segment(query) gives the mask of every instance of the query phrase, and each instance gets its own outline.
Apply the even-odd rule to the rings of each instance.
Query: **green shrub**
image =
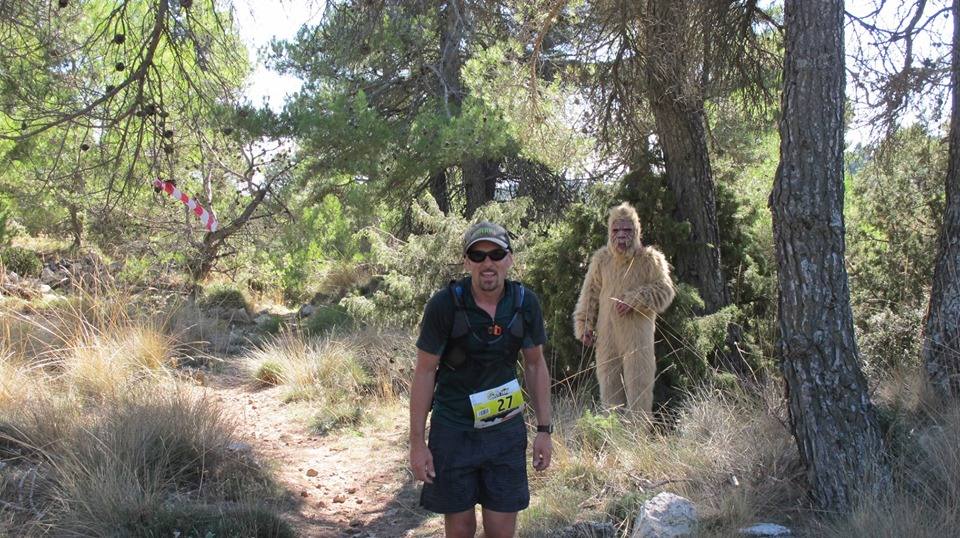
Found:
[[[585,352],[580,343],[573,336],[572,315],[592,252],[605,243],[606,232],[605,201],[598,204],[576,204],[569,209],[565,220],[552,227],[545,236],[537,240],[532,246],[528,255],[524,283],[536,292],[541,302],[547,332],[550,336],[546,351],[553,378],[566,381],[576,385],[585,378],[592,379],[592,354]],[[596,196],[606,201],[606,196]]]
[[[577,420],[575,429],[576,433],[576,438],[584,449],[598,450],[624,436],[626,429],[618,413],[606,413],[594,414],[587,409],[582,416]]]
[[[281,316],[271,314],[267,314],[268,317],[258,322],[257,327],[261,333],[271,335],[278,335],[284,326],[283,319]]]
[[[929,132],[919,124],[895,132],[878,146],[862,150],[861,156],[867,163],[849,178],[847,218],[847,264],[849,268],[852,303],[904,305],[908,307],[926,306],[925,297],[929,289],[945,205],[944,179],[947,170],[948,148],[939,134]]]
[[[43,267],[43,264],[39,256],[36,252],[20,247],[13,246],[0,249],[0,264],[8,270],[16,273],[21,276],[34,277],[39,277]]]
[[[0,245],[4,245],[8,244],[12,236],[11,231],[8,226],[9,218],[9,214],[3,204],[1,199],[0,202]]]
[[[923,307],[914,307],[904,306],[898,309],[885,306],[870,312],[865,308],[856,308],[855,313],[857,340],[864,366],[864,370],[872,377],[900,368],[912,369],[919,368],[919,360],[922,343],[921,328],[925,311]]]
[[[129,522],[122,530],[122,535],[140,538],[157,538],[173,536],[188,538],[206,538],[236,536],[251,538],[292,538],[296,535],[291,527],[275,513],[259,507],[247,506],[233,506],[199,505],[183,505],[163,506],[146,518],[135,510],[126,516]]]
[[[151,270],[155,265],[155,261],[147,256],[138,257],[134,256],[130,256],[125,259],[121,270],[118,276],[121,282],[128,284],[140,284],[148,282],[151,276]]]
[[[349,312],[361,316],[359,320],[375,324],[406,327],[414,327],[419,320],[425,304],[435,292],[463,274],[461,246],[462,236],[469,223],[455,214],[444,215],[430,196],[426,194],[412,205],[410,226],[415,231],[400,241],[394,236],[367,228],[364,236],[371,246],[371,257],[380,276],[376,289],[365,296],[354,295],[345,298],[340,302]],[[530,205],[528,197],[507,202],[488,204],[477,210],[474,220],[486,219],[502,224],[517,236],[513,243],[516,266],[511,279],[523,274],[525,231],[521,223],[526,216]]]
[[[245,294],[240,290],[233,286],[226,284],[216,284],[205,289],[203,294],[198,303],[203,308],[218,307],[228,309],[240,309],[251,310],[250,302]]]
[[[326,333],[335,329],[345,328],[351,325],[353,320],[345,307],[338,305],[332,305],[328,306],[319,306],[311,316],[306,321],[305,331],[308,335],[317,336]]]
[[[319,409],[314,415],[310,424],[310,430],[320,435],[325,435],[333,431],[342,427],[355,425],[359,424],[364,414],[364,408],[353,401],[334,400],[322,402]]]
[[[283,384],[284,373],[282,364],[275,360],[266,360],[258,364],[253,374],[255,379],[264,384],[273,386]]]

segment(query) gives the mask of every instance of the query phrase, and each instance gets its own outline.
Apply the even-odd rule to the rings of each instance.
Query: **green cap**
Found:
[[[464,253],[468,251],[472,245],[482,241],[489,241],[509,251],[511,250],[510,243],[509,234],[506,229],[499,225],[486,221],[481,221],[470,226],[464,235],[463,248]]]

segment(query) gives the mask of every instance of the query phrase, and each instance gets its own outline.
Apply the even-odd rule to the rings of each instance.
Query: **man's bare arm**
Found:
[[[436,372],[441,357],[418,349],[416,363],[411,386],[410,403],[410,465],[416,479],[430,484],[435,474],[433,467],[432,455],[427,447],[425,435],[426,419],[432,403]]]
[[[552,420],[552,407],[550,399],[550,378],[543,352],[542,344],[534,347],[522,350],[524,361],[524,378],[527,390],[530,395],[538,424],[549,425]],[[552,454],[552,441],[548,433],[538,433],[533,444],[533,465],[536,470],[541,471],[549,467]]]

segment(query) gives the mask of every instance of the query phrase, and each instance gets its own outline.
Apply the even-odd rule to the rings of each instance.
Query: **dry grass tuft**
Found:
[[[919,537],[938,537],[955,535],[957,523],[960,519],[960,401],[938,402],[925,380],[921,370],[908,368],[891,371],[879,384],[876,398],[881,418],[887,431],[886,438],[892,457],[894,484],[883,498],[865,498],[849,517],[831,519],[817,524],[817,532],[822,536]]]
[[[272,340],[250,353],[246,368],[250,376],[258,382],[267,385],[282,385],[284,399],[289,402],[308,401],[315,410],[311,428],[319,433],[326,433],[338,427],[358,423],[368,402],[363,401],[372,395],[372,380],[369,373],[359,364],[356,346],[329,337],[317,340],[286,334]]]
[[[269,480],[258,467],[237,461],[238,456],[229,450],[234,426],[211,401],[191,396],[172,385],[139,386],[120,396],[111,396],[95,408],[82,410],[69,398],[57,397],[29,400],[15,409],[5,408],[0,415],[0,443],[6,455],[16,455],[21,464],[15,468],[17,472],[31,474],[29,490],[6,491],[4,496],[22,503],[33,517],[30,523],[52,529],[59,535],[109,535],[126,534],[151,535],[144,528],[157,523],[144,517],[168,510],[171,499],[211,502],[240,500],[235,490],[230,496],[229,481],[244,480],[247,484],[260,483],[264,492],[270,488]]]
[[[60,367],[65,383],[84,396],[98,398],[114,395],[119,391],[129,390],[130,386],[142,382],[154,383],[169,378],[172,372],[167,367],[173,365],[175,341],[154,327],[132,325],[128,327],[110,327],[109,332],[85,334],[73,343],[69,353],[62,357]]]
[[[284,398],[288,401],[309,401],[316,410],[311,428],[324,434],[340,426],[356,424],[363,418],[365,410],[376,404],[377,400],[390,401],[407,392],[412,364],[412,342],[410,334],[365,330],[346,335],[342,339],[329,335],[317,339],[288,334],[276,338],[250,353],[246,366],[249,375],[262,385],[283,386]]]
[[[313,340],[287,334],[269,341],[262,347],[251,352],[246,368],[256,380],[269,385],[282,385],[286,388],[285,397],[288,401],[319,399],[325,397],[328,392],[340,391],[351,394],[361,393],[370,381],[369,375],[361,366],[357,358],[355,345],[329,338]]]
[[[234,427],[217,406],[178,384],[173,368],[180,340],[166,328],[168,319],[153,314],[154,321],[133,312],[127,296],[89,295],[52,305],[2,312],[0,325],[0,377],[0,459],[6,464],[0,486],[0,505],[5,506],[0,531],[15,529],[18,535],[94,536],[169,536],[177,534],[201,536],[291,536],[291,531],[268,506],[280,496],[268,473],[247,456],[230,449]]]
[[[710,536],[736,533],[738,528],[757,522],[758,518],[775,521],[798,511],[803,505],[799,462],[793,440],[783,424],[783,417],[773,390],[752,394],[729,395],[706,387],[696,394],[691,394],[678,412],[675,430],[656,429],[652,432],[616,414],[594,414],[587,406],[575,402],[557,405],[561,432],[554,435],[554,466],[552,471],[533,480],[535,494],[531,509],[521,514],[522,536],[538,536],[548,528],[568,525],[578,520],[612,521],[625,536],[642,502],[662,491],[670,491],[690,498],[698,507],[703,532]],[[572,416],[565,408],[583,410],[579,416]]]

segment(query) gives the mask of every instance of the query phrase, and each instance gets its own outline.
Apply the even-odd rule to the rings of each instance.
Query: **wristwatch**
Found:
[[[536,431],[539,433],[543,433],[552,434],[553,430],[553,428],[552,424],[548,424],[546,425],[538,425]]]

